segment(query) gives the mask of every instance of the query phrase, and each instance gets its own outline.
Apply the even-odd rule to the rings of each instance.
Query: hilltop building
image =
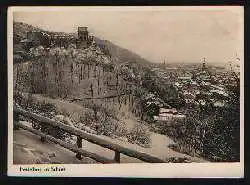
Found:
[[[85,49],[89,47],[93,42],[94,40],[94,36],[89,35],[88,28],[89,27],[78,27],[78,33],[77,37],[73,35],[69,34],[59,33],[53,33],[42,31],[29,31],[27,32],[26,39],[21,40],[20,43],[23,44],[24,48],[28,51],[30,48],[35,47],[41,45],[44,47],[62,47],[66,48],[71,44],[76,44],[77,48],[80,49]]]
[[[76,44],[78,49],[79,48],[84,49],[88,47],[89,39],[89,34],[87,29],[89,28],[87,27],[78,27],[78,38]]]

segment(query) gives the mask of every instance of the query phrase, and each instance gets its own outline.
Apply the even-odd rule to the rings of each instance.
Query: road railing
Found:
[[[40,136],[42,140],[47,140],[57,144],[75,153],[77,158],[81,160],[82,156],[91,158],[98,162],[103,163],[120,163],[120,154],[122,154],[139,159],[139,160],[150,163],[165,163],[167,162],[159,158],[146,153],[140,152],[130,148],[125,147],[120,145],[106,140],[99,137],[95,135],[89,134],[83,131],[73,127],[65,124],[40,115],[23,109],[21,108],[15,107],[13,108],[14,124],[14,128],[21,128],[28,131]],[[36,122],[41,123],[44,125],[48,125],[56,128],[61,129],[70,134],[77,136],[77,140],[75,145],[70,144],[60,139],[58,139],[50,135],[44,133],[38,130],[34,129],[19,122],[19,117],[20,115],[24,117],[28,118]],[[109,159],[82,149],[82,141],[83,139],[89,142],[103,147],[114,151],[115,153],[114,159]]]

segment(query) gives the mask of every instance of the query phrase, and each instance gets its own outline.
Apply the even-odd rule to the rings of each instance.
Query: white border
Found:
[[[25,167],[32,166],[40,167],[57,166],[55,165],[13,165],[13,109],[12,111],[13,105],[13,59],[13,12],[26,12],[49,11],[75,11],[149,11],[175,11],[190,10],[194,11],[209,10],[219,11],[228,10],[233,11],[237,10],[238,13],[240,10],[243,17],[244,7],[232,7],[234,6],[226,7],[227,6],[205,7],[148,7],[97,7],[99,6],[89,7],[10,7],[8,10],[8,85],[8,148],[8,176],[29,176],[46,177],[50,176],[65,177],[143,177],[172,178],[176,177],[181,178],[219,178],[223,177],[228,178],[244,178],[244,62],[242,59],[240,76],[241,88],[240,90],[241,94],[241,109],[240,113],[241,119],[240,125],[241,127],[240,132],[241,138],[240,151],[241,151],[239,163],[184,163],[149,164],[145,163],[129,164],[83,164],[59,165],[66,168],[66,171],[57,173],[25,172],[20,173],[19,170],[20,166]],[[242,44],[244,44],[244,32],[242,35]],[[240,55],[244,57],[244,54]],[[244,31],[243,27],[241,30]]]

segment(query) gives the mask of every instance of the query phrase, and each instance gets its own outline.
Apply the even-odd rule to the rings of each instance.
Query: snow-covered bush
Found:
[[[97,132],[104,135],[108,136],[112,136],[121,137],[126,136],[126,135],[128,132],[128,130],[126,126],[123,122],[110,118],[106,118],[108,119],[104,120],[97,125]]]
[[[147,127],[142,124],[136,124],[132,129],[127,135],[128,141],[131,142],[141,145],[144,147],[149,147],[149,146],[151,142],[150,133]]]
[[[90,126],[94,121],[94,114],[93,110],[89,109],[87,109],[87,111],[81,116],[80,117],[80,121],[83,125]]]

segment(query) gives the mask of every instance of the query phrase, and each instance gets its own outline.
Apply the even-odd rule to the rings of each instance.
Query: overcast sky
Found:
[[[30,24],[51,31],[76,32],[78,26],[88,26],[90,32],[97,37],[112,41],[112,42],[130,50],[153,62],[161,62],[165,57],[167,62],[197,62],[201,61],[202,57],[206,57],[207,62],[227,62],[237,55],[243,60],[243,9],[239,7],[185,7],[152,7],[142,8],[136,7],[128,8],[124,7],[116,8],[101,8],[97,7],[93,8],[89,7],[87,8],[78,8],[70,10],[66,8],[60,9],[56,8],[44,10],[31,8],[18,10],[13,15],[14,20]]]

